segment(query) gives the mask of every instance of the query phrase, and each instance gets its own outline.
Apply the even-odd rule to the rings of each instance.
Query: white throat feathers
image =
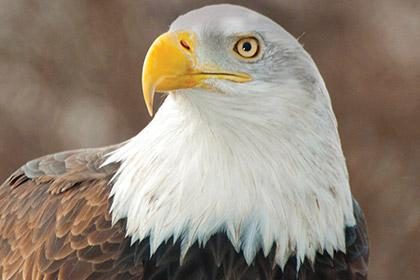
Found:
[[[283,101],[257,98],[262,92],[245,92],[241,98],[195,89],[184,90],[170,94],[148,126],[109,157],[106,163],[120,162],[121,166],[112,183],[113,204],[111,209],[114,222],[126,218],[127,222],[127,235],[131,236],[133,242],[150,237],[152,255],[162,243],[172,238],[181,241],[181,258],[195,241],[202,245],[216,232],[225,232],[237,251],[242,250],[247,262],[252,263],[257,251],[261,249],[267,255],[272,247],[276,246],[275,262],[283,268],[289,257],[296,255],[299,265],[306,258],[313,262],[317,252],[327,251],[332,257],[334,251],[345,251],[345,227],[355,225],[347,170],[329,98],[321,77],[311,91],[290,81],[276,88],[263,90],[283,97]],[[311,101],[303,108],[290,100],[298,95],[311,97]],[[264,102],[257,106],[255,102]]]

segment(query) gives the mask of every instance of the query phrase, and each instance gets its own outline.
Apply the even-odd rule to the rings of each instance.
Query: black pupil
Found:
[[[252,47],[251,43],[249,42],[244,42],[242,46],[243,51],[247,52],[251,51]]]

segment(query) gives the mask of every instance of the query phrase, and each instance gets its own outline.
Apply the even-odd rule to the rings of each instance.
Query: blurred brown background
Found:
[[[300,40],[317,63],[331,94],[348,163],[353,191],[366,213],[369,225],[371,248],[370,279],[419,279],[420,265],[420,0],[325,1],[299,0],[265,0],[261,1],[230,1],[247,6],[271,17],[297,37],[305,34]],[[74,148],[107,145],[128,139],[142,129],[149,120],[140,92],[140,71],[145,52],[155,37],[166,30],[173,19],[191,9],[222,1],[128,1],[88,1],[74,0],[70,1],[0,0],[0,180],[4,180],[15,169],[25,162],[41,155]]]

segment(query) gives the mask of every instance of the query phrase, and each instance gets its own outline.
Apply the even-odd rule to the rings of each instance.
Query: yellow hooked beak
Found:
[[[198,66],[195,52],[197,45],[195,34],[188,32],[169,32],[161,35],[154,41],[147,53],[143,67],[142,79],[143,95],[149,114],[153,116],[153,105],[155,92],[166,92],[174,90],[197,87],[205,87],[203,81],[210,79],[222,79],[240,83],[250,81],[251,77],[248,74],[222,71],[210,66]]]

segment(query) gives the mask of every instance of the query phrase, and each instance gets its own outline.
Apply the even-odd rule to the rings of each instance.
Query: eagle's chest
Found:
[[[150,250],[152,254],[171,237],[181,242],[181,256],[195,243],[204,244],[216,233],[224,232],[236,251],[242,251],[246,262],[250,264],[260,250],[267,256],[273,246],[277,244],[274,260],[280,267],[284,266],[291,256],[296,255],[298,263],[303,263],[306,257],[313,261],[319,251],[325,250],[330,253],[336,250],[345,250],[345,240],[343,230],[347,225],[354,225],[350,193],[345,166],[334,147],[306,131],[294,132],[293,137],[284,137],[284,131],[275,127],[257,127],[247,123],[238,123],[236,127],[204,122],[199,116],[189,116],[187,123],[185,114],[174,118],[179,104],[174,104],[174,98],[168,98],[150,125],[110,157],[107,162],[122,162],[120,169],[114,179],[112,189],[113,201],[111,211],[114,220],[127,219],[127,234],[135,241],[141,241],[150,236]]]

